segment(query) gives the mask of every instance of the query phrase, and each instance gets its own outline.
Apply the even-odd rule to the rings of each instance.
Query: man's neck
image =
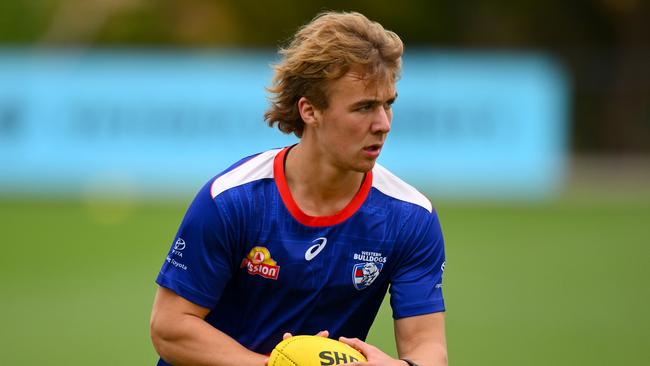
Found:
[[[326,156],[300,143],[290,150],[286,158],[285,169],[285,174],[292,197],[301,210],[311,216],[328,216],[333,215],[345,208],[357,193],[364,179],[364,173],[342,169],[331,163]]]

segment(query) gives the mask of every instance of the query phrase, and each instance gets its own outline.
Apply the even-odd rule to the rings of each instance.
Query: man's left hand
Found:
[[[406,362],[401,360],[395,359],[391,357],[376,347],[365,342],[357,338],[352,338],[340,337],[339,341],[345,343],[361,352],[366,358],[368,362],[358,362],[350,363],[340,366],[407,366]]]

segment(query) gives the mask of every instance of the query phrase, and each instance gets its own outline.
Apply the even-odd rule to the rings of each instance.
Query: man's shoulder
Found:
[[[401,179],[384,167],[377,163],[373,169],[373,176],[372,187],[376,189],[383,194],[392,199],[411,205],[415,205],[426,209],[430,214],[433,210],[433,206],[429,199],[415,188]]]
[[[273,149],[246,157],[240,160],[213,178],[210,183],[210,194],[213,199],[225,192],[231,189],[245,185],[249,183],[264,179],[272,179],[274,174],[273,167],[274,160],[276,156],[282,149]]]

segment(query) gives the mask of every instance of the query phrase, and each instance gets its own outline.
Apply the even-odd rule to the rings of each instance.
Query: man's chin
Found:
[[[365,161],[357,166],[356,166],[354,170],[361,173],[365,173],[364,174],[369,172],[374,168],[376,161],[375,159],[371,160]]]

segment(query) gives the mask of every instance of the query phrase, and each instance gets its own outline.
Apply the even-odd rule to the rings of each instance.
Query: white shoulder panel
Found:
[[[372,186],[374,187],[383,193],[399,200],[409,202],[420,206],[432,213],[432,205],[428,198],[427,198],[413,187],[400,179],[385,168],[379,164],[375,164],[373,171],[373,179]]]
[[[214,198],[225,191],[232,188],[254,181],[267,178],[273,178],[273,165],[275,157],[282,149],[274,149],[262,153],[254,157],[214,180],[211,187],[211,196]]]

